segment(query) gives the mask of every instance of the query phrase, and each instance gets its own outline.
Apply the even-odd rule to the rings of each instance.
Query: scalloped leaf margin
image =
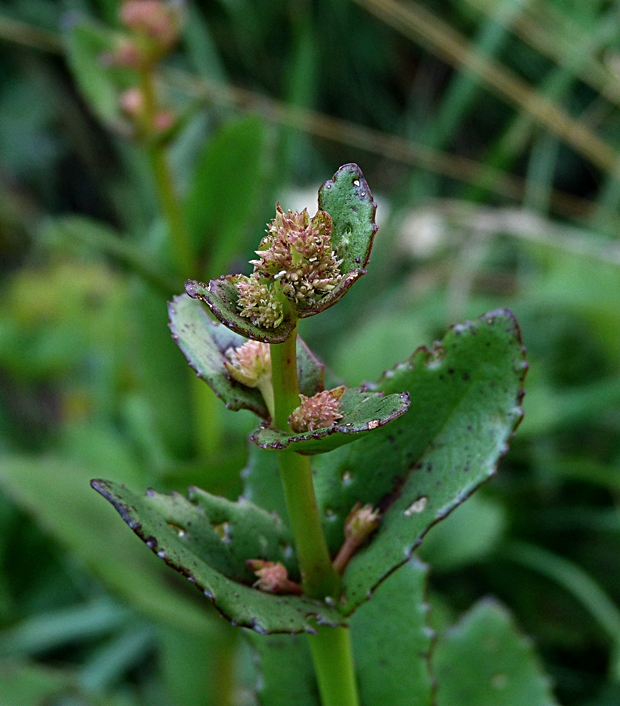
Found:
[[[232,580],[212,567],[200,556],[190,548],[169,517],[165,517],[155,503],[151,502],[148,495],[139,495],[119,484],[103,480],[92,480],[91,486],[110,502],[129,526],[156,555],[194,584],[232,624],[250,628],[261,634],[282,633],[316,632],[316,625],[342,625],[346,622],[337,609],[320,602],[311,600],[303,596],[282,596],[266,593]]]
[[[367,599],[382,580],[410,557],[430,527],[442,519],[496,472],[497,461],[508,450],[508,443],[522,416],[521,402],[527,365],[517,323],[511,311],[500,310],[487,313],[476,321],[452,326],[442,343],[431,350],[421,348],[406,362],[387,372],[375,387],[388,394],[403,390],[410,393],[410,410],[398,420],[353,444],[317,458],[314,463],[314,477],[318,503],[330,550],[335,554],[342,544],[344,520],[357,501],[381,508],[382,520],[372,540],[354,556],[342,577],[346,603],[342,610],[348,614]]]

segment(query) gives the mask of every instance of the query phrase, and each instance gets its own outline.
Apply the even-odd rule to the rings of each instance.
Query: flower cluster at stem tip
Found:
[[[255,325],[274,329],[282,322],[287,304],[295,308],[309,307],[330,292],[342,278],[339,267],[342,261],[337,259],[331,244],[332,220],[328,213],[320,211],[311,219],[306,208],[301,212],[283,211],[279,203],[276,207],[276,216],[271,222],[257,252],[259,259],[250,261],[255,270],[249,277],[241,275],[235,285],[239,293],[238,306],[241,316],[249,318]]]

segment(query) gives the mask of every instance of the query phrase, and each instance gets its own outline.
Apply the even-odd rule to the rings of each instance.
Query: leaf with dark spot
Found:
[[[342,625],[343,619],[335,608],[302,596],[269,594],[250,587],[255,577],[244,564],[247,559],[260,558],[285,563],[294,578],[299,576],[289,531],[277,517],[247,501],[236,503],[212,496],[195,488],[191,491],[192,503],[179,494],[161,495],[151,490],[145,495],[137,495],[122,485],[105,480],[96,480],[91,483],[94,489],[110,501],[128,525],[155,554],[197,586],[215,605],[222,614],[235,624],[251,628],[260,633],[314,631],[316,624]]]
[[[383,512],[381,523],[371,541],[356,554],[346,569],[343,579],[347,613],[364,602],[380,582],[411,555],[428,529],[466,499],[478,486],[495,473],[497,463],[522,415],[520,404],[526,367],[518,326],[511,312],[500,310],[484,316],[474,322],[452,327],[441,344],[432,350],[419,348],[409,360],[384,374],[375,389],[391,394],[400,391],[409,391],[411,402],[409,411],[387,427],[365,437],[357,443],[317,457],[314,463],[315,487],[330,550],[335,554],[342,544],[344,521],[356,502],[378,506]],[[441,375],[450,369],[468,371],[470,378],[466,381],[459,375]],[[422,472],[432,464],[432,472]]]

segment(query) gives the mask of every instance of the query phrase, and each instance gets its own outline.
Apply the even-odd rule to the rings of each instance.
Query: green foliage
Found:
[[[385,374],[376,387],[387,393],[404,389],[410,393],[411,406],[404,417],[356,444],[333,455],[318,459],[316,466],[316,490],[329,544],[336,549],[343,541],[342,524],[356,501],[379,506],[385,511],[378,532],[369,546],[358,553],[347,569],[344,579],[349,611],[360,605],[384,576],[406,560],[417,546],[428,528],[444,517],[495,472],[498,457],[506,451],[506,443],[522,414],[519,406],[525,369],[522,347],[516,322],[509,313],[500,311],[485,315],[475,322],[453,327],[440,346],[431,351],[420,348],[409,361]]]
[[[427,606],[424,601],[428,569],[419,562],[413,560],[391,575],[377,590],[372,599],[359,608],[351,619],[351,631],[362,706],[388,702],[392,706],[429,706],[432,702],[433,684],[430,669],[430,654],[433,636],[427,625]],[[304,706],[319,706],[320,701],[309,650],[301,636],[256,636],[248,633],[248,637],[258,657],[258,694],[261,702],[270,706],[286,706],[293,701]],[[386,612],[393,616],[393,620],[385,621]]]
[[[257,116],[250,116],[241,120],[225,124],[207,143],[198,161],[185,204],[188,224],[198,251],[208,258],[208,272],[214,276],[225,270],[238,252],[246,250],[248,242],[246,231],[261,192],[260,179],[263,170],[265,131],[263,120]]]
[[[110,54],[115,48],[115,35],[104,26],[88,20],[80,20],[68,29],[64,39],[68,61],[77,84],[95,115],[109,127],[116,129],[123,128],[126,122],[122,115],[119,101],[120,89],[123,83],[127,85],[127,71],[110,68],[102,58],[106,53]]]
[[[346,274],[365,267],[368,262],[377,227],[375,223],[376,206],[367,183],[359,167],[355,164],[348,164],[341,167],[332,178],[324,183],[319,190],[319,209],[329,213],[334,224],[332,234],[332,245],[342,263],[340,267],[342,272]]]
[[[517,632],[507,611],[493,601],[486,600],[479,603],[466,614],[458,625],[451,629],[439,640],[433,660],[433,666],[438,685],[437,696],[438,706],[519,706],[552,706],[557,703],[551,693],[549,682],[542,672],[530,643]]]
[[[286,340],[296,324],[297,317],[304,318],[323,312],[342,298],[358,278],[365,273],[364,267],[368,260],[377,228],[375,221],[376,204],[361,171],[357,165],[349,164],[340,168],[332,178],[323,184],[319,192],[319,206],[331,216],[333,221],[332,246],[340,265],[341,278],[329,292],[314,302],[289,303],[281,323],[271,329],[258,326],[239,314],[238,300],[239,294],[236,285],[240,276],[226,276],[211,280],[208,285],[191,280],[186,283],[186,291],[189,296],[204,301],[216,317],[226,326],[235,332],[250,339],[275,344]]]
[[[337,307],[301,323],[302,335],[327,364],[327,386],[361,384],[441,335],[449,324],[504,306],[517,313],[531,362],[524,422],[497,477],[427,532],[418,554],[430,564],[430,620],[440,633],[482,595],[497,595],[535,642],[564,706],[609,706],[618,702],[618,517],[614,510],[620,485],[618,263],[618,154],[617,27],[614,4],[576,0],[359,3],[324,2],[307,7],[268,2],[188,3],[181,44],[158,66],[154,82],[156,104],[174,119],[174,126],[146,140],[124,139],[141,131],[118,103],[125,89],[139,85],[138,73],[112,65],[107,57],[120,36],[119,0],[22,0],[3,4],[0,16],[0,652],[24,657],[0,666],[0,702],[135,706],[231,706],[231,701],[254,705],[251,653],[239,649],[227,621],[210,622],[208,602],[148,553],[86,485],[96,475],[133,487],[185,492],[189,484],[236,499],[254,420],[247,410],[231,415],[202,382],[193,376],[166,331],[165,304],[185,279],[241,270],[279,199],[284,208],[317,207],[300,187],[317,185],[341,163],[357,160],[379,196],[381,226],[367,274]],[[379,454],[367,459],[367,439],[311,458],[332,556],[341,548],[343,520],[361,493],[342,494],[353,460],[368,472],[368,496],[391,507],[393,483]],[[318,702],[304,636],[255,636],[255,649],[279,639],[273,658],[263,654],[263,703]],[[276,454],[250,444],[243,495],[288,522]],[[165,153],[174,194],[196,261],[173,273],[170,218],[151,164],[153,152]],[[386,578],[350,618],[352,624],[374,606],[405,566]],[[348,207],[346,178],[320,198]],[[415,441],[421,413],[410,423],[411,411],[384,429],[405,425]],[[364,251],[341,244],[340,254],[354,268]],[[464,659],[471,665],[484,631],[475,631]],[[438,688],[438,704],[454,685],[446,671]],[[391,601],[383,613],[396,614],[403,602]],[[247,403],[266,415],[257,393]],[[481,689],[489,687],[489,674],[480,668]],[[423,480],[427,471],[417,468],[408,479]],[[408,518],[426,524],[426,509]],[[525,680],[541,683],[536,669]],[[384,683],[397,690],[404,678]],[[363,202],[364,224],[372,206]]]
[[[388,703],[392,706],[429,706],[433,701],[433,678],[429,666],[433,635],[427,624],[428,605],[424,602],[428,570],[426,566],[416,560],[412,560],[397,570],[378,587],[371,600],[359,608],[351,618],[351,629],[362,704],[369,706],[380,703]],[[387,612],[393,617],[389,620],[385,619]]]
[[[324,453],[354,441],[391,422],[404,414],[410,405],[407,393],[401,393],[386,395],[369,391],[365,388],[348,388],[340,400],[340,410],[343,416],[334,425],[300,433],[283,432],[263,426],[251,435],[251,440],[263,449],[279,450],[286,449],[309,455]]]
[[[77,464],[73,461],[60,458],[47,458],[35,459],[5,456],[0,467],[0,484],[5,492],[38,516],[43,524],[53,535],[86,563],[113,592],[122,596],[139,610],[157,620],[168,621],[189,631],[212,631],[212,622],[208,616],[169,584],[158,563],[127,533],[119,533],[117,518],[94,495],[88,486],[93,466]],[[131,477],[129,468],[126,466],[116,472],[126,480]],[[81,532],[75,532],[75,524],[81,520],[83,526]]]
[[[174,338],[198,376],[207,382],[219,398],[232,410],[247,409],[264,418],[268,416],[268,411],[260,391],[256,388],[251,388],[232,379],[224,364],[226,360],[225,351],[246,344],[246,339],[210,318],[201,303],[185,295],[175,297],[168,307],[171,330]],[[299,337],[297,347],[300,391],[308,397],[324,389],[324,368]]]
[[[240,507],[220,501],[218,509],[217,518],[230,526],[230,542],[234,542],[235,524],[233,517],[241,518],[239,539],[242,545],[238,553],[234,549],[231,562],[231,552],[220,546],[228,543],[225,526],[217,534],[202,513],[178,496],[166,499],[151,491],[142,497],[115,482],[93,480],[93,487],[111,502],[127,523],[154,553],[196,585],[234,625],[250,627],[260,633],[312,631],[314,618],[320,623],[339,624],[343,619],[335,608],[303,597],[291,596],[278,596],[257,590],[229,578],[219,570],[223,561],[227,564],[227,571],[237,578],[246,559],[256,558],[255,551],[267,553],[269,545],[277,546],[276,559],[283,558],[288,551],[280,546],[281,542],[288,542],[288,535],[275,518],[246,502]],[[259,517],[265,534],[253,536],[256,531],[255,520]],[[160,510],[163,504],[166,514]]]

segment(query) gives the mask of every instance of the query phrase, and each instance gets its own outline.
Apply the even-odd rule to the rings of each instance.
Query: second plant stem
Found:
[[[323,601],[327,598],[338,600],[340,583],[339,576],[333,568],[321,522],[313,484],[310,458],[291,451],[279,451],[278,458],[280,471],[291,527],[295,540],[304,591],[308,597]],[[323,706],[359,706],[351,649],[349,629],[341,627],[318,626],[317,634],[309,636],[310,644]],[[296,354],[297,332],[296,327],[285,343],[271,345],[272,374],[275,412],[274,425],[281,430],[290,431],[288,420],[291,413],[300,404]]]
[[[192,246],[190,233],[177,191],[165,144],[160,140],[156,128],[156,119],[160,108],[157,97],[154,66],[146,65],[140,73],[140,88],[143,102],[142,123],[143,146],[149,160],[162,215],[167,225],[175,269],[185,279],[197,276],[197,262]],[[204,456],[216,455],[221,449],[222,441],[222,431],[218,406],[214,393],[191,373],[190,381],[196,420],[195,439],[196,449]]]
[[[168,160],[165,146],[160,142],[156,127],[156,122],[158,111],[158,103],[155,89],[154,72],[152,67],[147,66],[140,73],[140,85],[143,102],[143,130],[146,147],[156,185],[161,208],[168,226],[171,245],[177,271],[186,277],[193,277],[195,265],[188,227],[176,193],[174,181]]]

